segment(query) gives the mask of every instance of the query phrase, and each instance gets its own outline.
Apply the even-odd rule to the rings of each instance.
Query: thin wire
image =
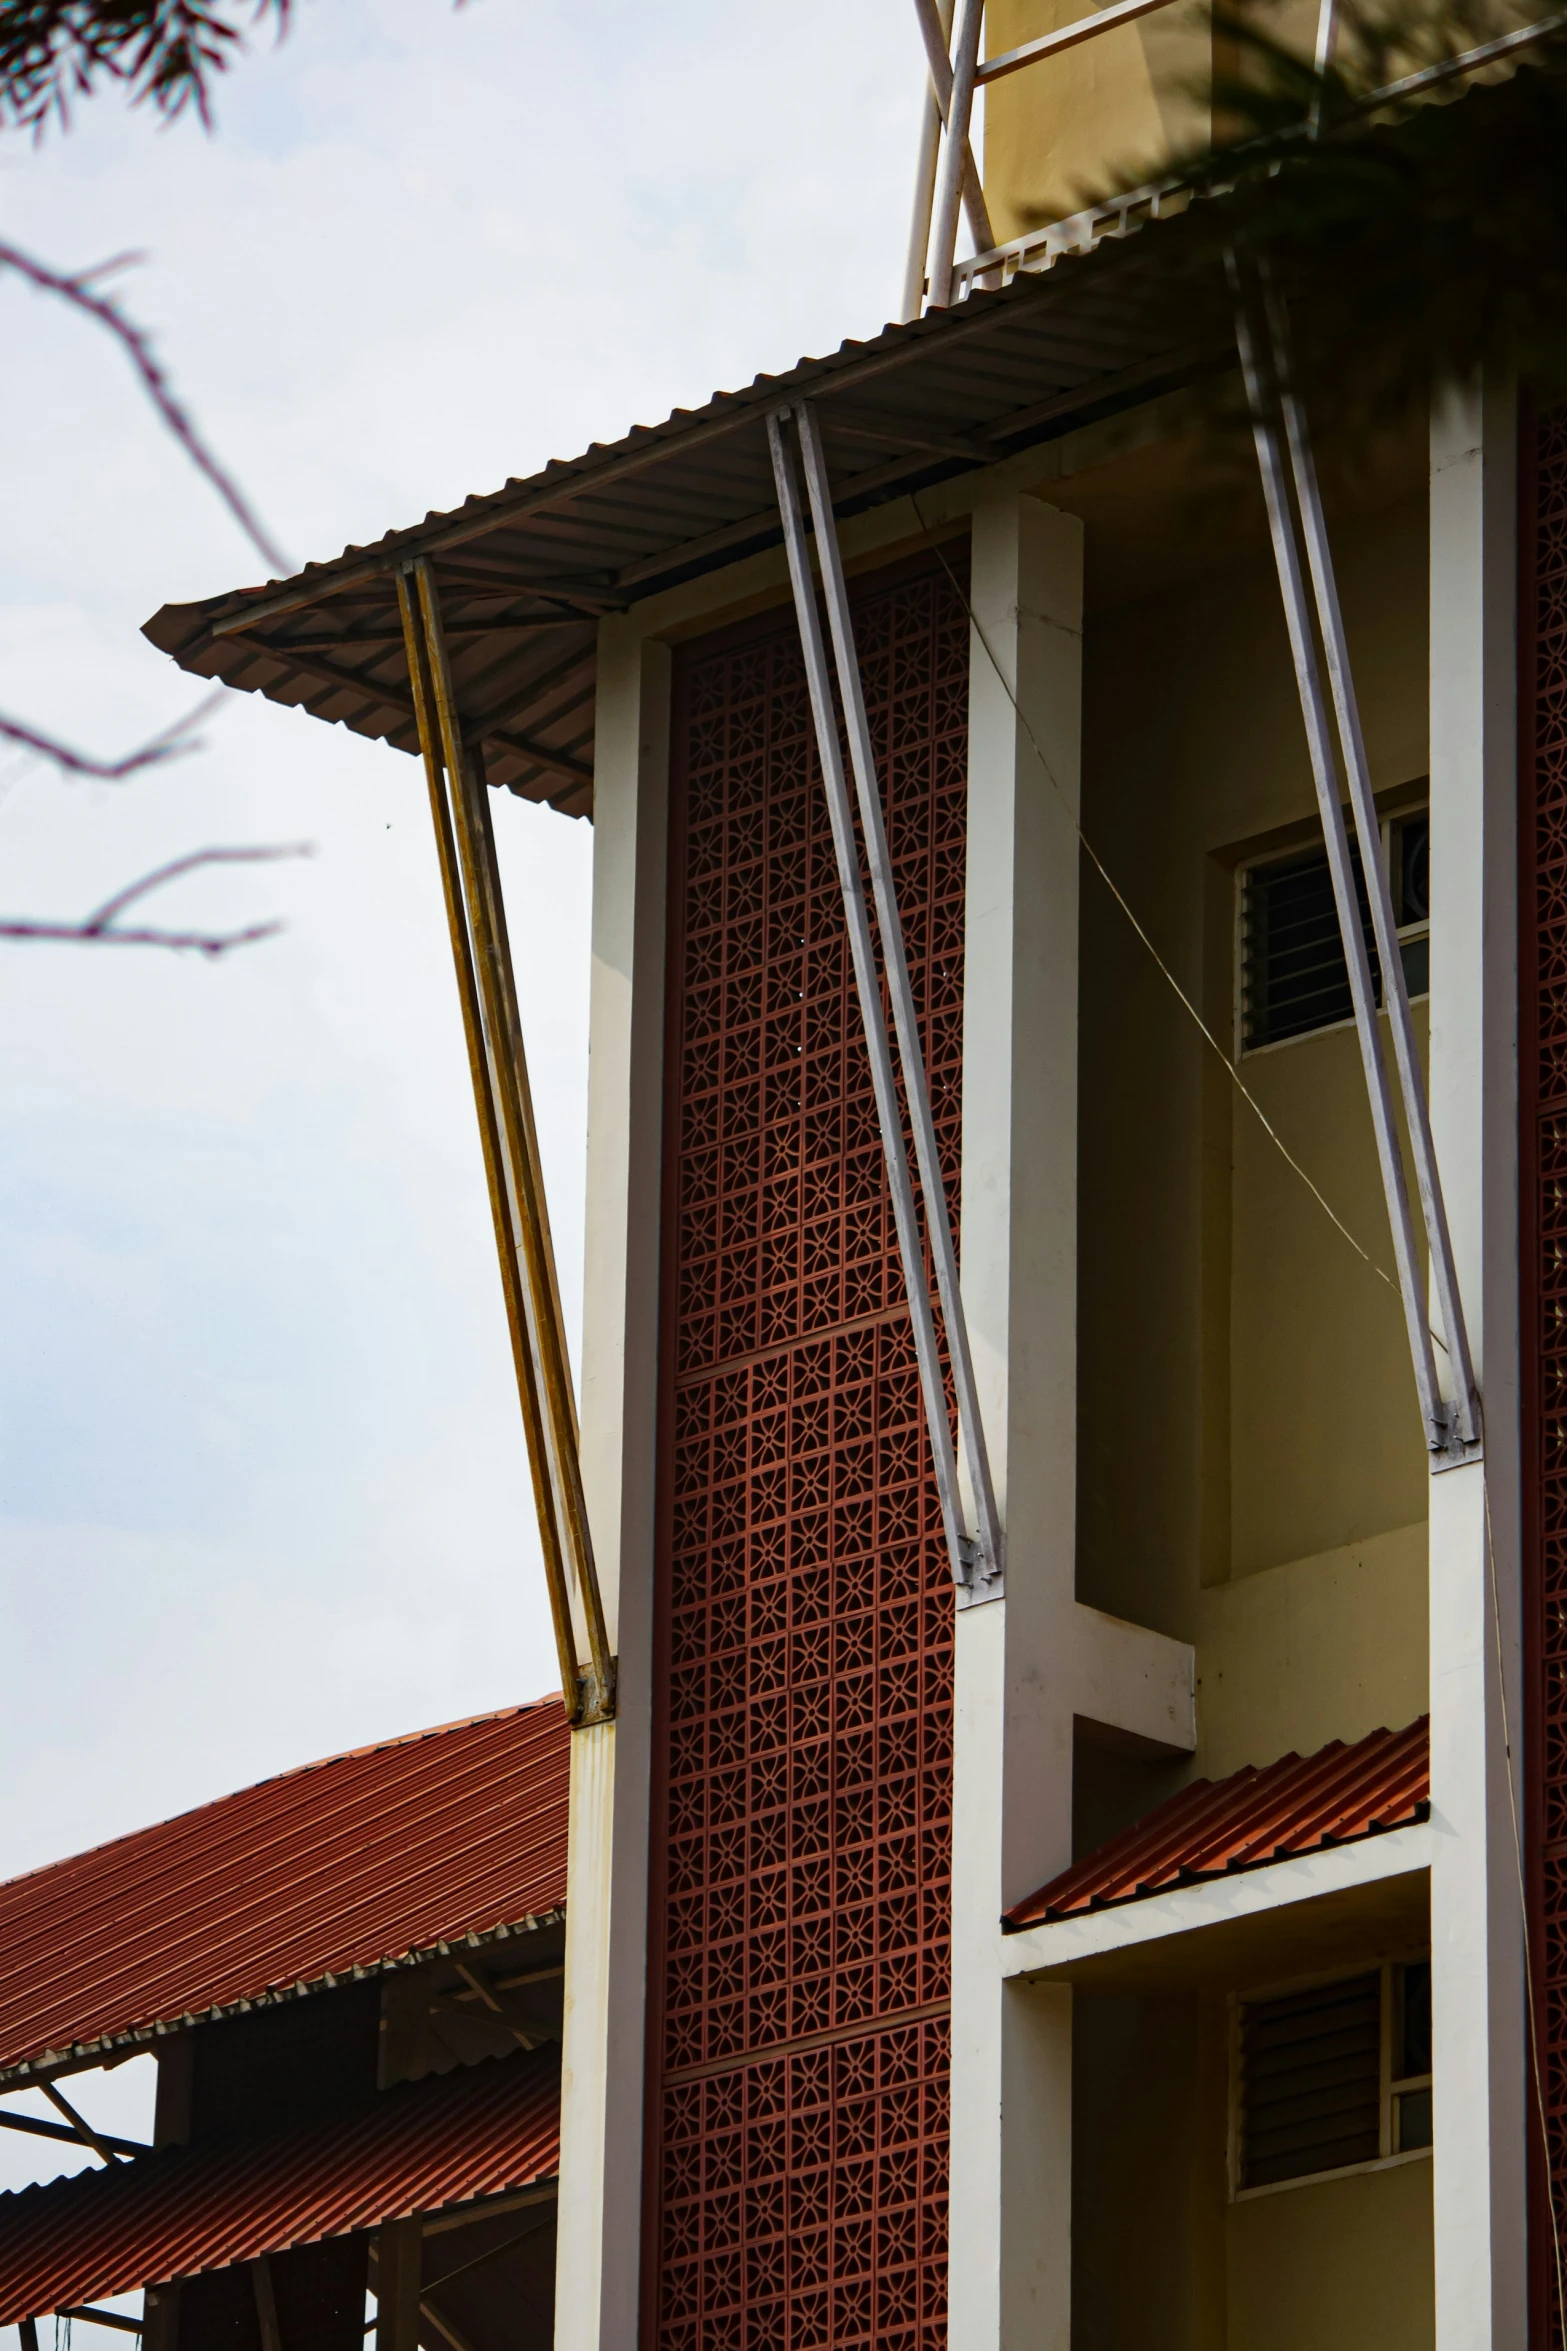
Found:
[[[1540,2125],[1555,2273],[1558,2322],[1567,2314],[1567,2293],[1564,2289],[1563,2254],[1541,2061],[1529,1907],[1525,1877],[1522,1835],[1516,1798],[1499,1586],[1488,1479],[1482,1457],[1481,1467],[1488,1573],[1497,1653],[1499,1700],[1514,1856],[1523,1928],[1523,1957],[1531,2073]]]
[[[932,547],[958,597],[1046,777],[1066,813],[1082,849],[1164,977],[1288,1166],[1301,1179],[1338,1231],[1378,1277],[1397,1295],[1396,1284],[1340,1217],[1312,1177],[1290,1151],[1215,1034],[1159,950],[1084,832],[1079,819],[1069,802],[968,597],[926,524],[916,496],[911,493],[911,503],[927,542]]]
[[[952,585],[1046,777],[1068,815],[1080,845],[1171,988],[1290,1167],[1301,1178],[1340,1233],[1390,1289],[1396,1286],[1344,1223],[1307,1172],[1288,1149],[1093,848],[1068,800],[968,597],[925,520],[915,493],[910,500],[922,531]],[[1552,2243],[1559,2320],[1567,2316],[1567,2288],[1539,2044],[1538,2011],[1521,1827],[1517,1807],[1498,1576],[1488,1478],[1483,1453],[1480,1461],[1488,1575],[1497,1655],[1499,1700],[1513,1850],[1523,1930],[1523,1954],[1531,2075],[1540,2125]]]
[[[424,2282],[425,2290],[433,2292],[474,2267],[498,2258],[525,2242],[547,2223],[551,2216],[547,2204],[545,2209],[534,2216],[529,2225],[481,2253],[473,2256],[433,2279]]]

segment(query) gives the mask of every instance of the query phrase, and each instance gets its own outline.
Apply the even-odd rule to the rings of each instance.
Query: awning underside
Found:
[[[779,528],[765,429],[767,412],[792,394],[816,404],[840,517],[957,472],[988,465],[1099,414],[1152,396],[1224,361],[1232,333],[1221,287],[1206,304],[1190,273],[1169,268],[1184,224],[1178,219],[1027,278],[750,386],[519,482],[274,585],[161,609],[145,633],[183,667],[412,751],[418,747],[395,586],[396,566],[423,555],[435,568],[465,737],[481,750],[489,782],[578,815],[591,809],[594,675],[598,619],[648,594],[778,541]]]
[[[8,1957],[0,1992],[0,2080],[31,2080],[236,2008],[292,1997],[365,1973],[415,1963],[465,1939],[473,1946],[555,1922],[565,1902],[569,1736],[558,1698],[370,1746],[274,1778],[0,1885],[0,1943]]]

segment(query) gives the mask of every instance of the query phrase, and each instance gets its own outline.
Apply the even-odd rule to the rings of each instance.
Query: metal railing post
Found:
[[[950,303],[960,204],[967,159],[984,0],[957,0],[952,66],[953,78],[937,182],[930,266],[929,307],[942,309]]]
[[[923,305],[940,142],[946,109],[941,105],[933,59],[930,62],[921,119],[909,237],[899,318],[905,323],[920,316]],[[951,0],[915,0],[924,31],[926,10],[934,14],[944,56],[947,52],[951,17]]]
[[[398,571],[397,584],[420,746],[423,753],[530,1464],[546,1577],[568,1716],[578,1728],[613,1715],[615,1677],[591,1547],[578,1458],[577,1429],[492,827],[470,751],[462,741],[433,578],[421,560]],[[575,1585],[590,1657],[586,1670],[579,1664],[572,1598]]]
[[[950,42],[954,0],[914,0],[926,49],[932,95],[941,128],[946,126],[950,113],[953,82]],[[970,137],[965,133],[962,162],[962,208],[977,252],[987,251],[994,244],[994,234]],[[929,237],[935,169],[934,154],[932,160],[932,193],[926,197],[925,244],[920,250],[921,290]]]

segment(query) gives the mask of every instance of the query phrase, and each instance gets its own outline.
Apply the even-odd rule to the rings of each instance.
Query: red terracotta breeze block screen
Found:
[[[675,694],[659,1625],[653,1912],[647,2339],[655,2351],[938,2350],[945,2336],[953,1608],[887,1189],[793,613],[695,642],[679,654]],[[961,597],[941,567],[922,564],[855,585],[856,627],[944,1159],[954,1199],[959,1145],[968,631]]]

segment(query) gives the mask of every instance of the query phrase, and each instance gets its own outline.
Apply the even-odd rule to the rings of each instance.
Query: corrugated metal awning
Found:
[[[1264,1768],[1245,1767],[1219,1782],[1197,1781],[1003,1915],[1003,1928],[1013,1931],[1307,1854],[1421,1821],[1429,1816],[1429,1720],[1424,1716],[1399,1733],[1380,1729],[1351,1745],[1334,1741],[1306,1759],[1292,1754]]]
[[[559,2173],[559,2052],[543,2049],[390,2091],[352,2114],[261,2137],[172,2149],[0,2197],[0,2326],[320,2241],[545,2185]]]
[[[594,675],[598,616],[779,540],[765,429],[766,413],[787,395],[809,396],[817,407],[841,516],[958,472],[994,463],[1034,443],[1227,363],[1234,335],[1222,286],[1214,282],[1210,306],[1191,271],[1170,270],[1185,224],[1177,218],[1058,262],[1053,269],[812,360],[586,453],[301,572],[294,580],[161,609],[144,632],[191,673],[253,691],[412,752],[416,736],[394,584],[395,566],[419,555],[431,560],[440,588],[464,733],[481,751],[489,782],[578,814],[591,807]]]
[[[0,1989],[0,2079],[13,2081],[237,2007],[258,2004],[560,1916],[565,1900],[570,1732],[555,1698],[327,1759],[0,1885],[0,1945],[7,1957]]]

